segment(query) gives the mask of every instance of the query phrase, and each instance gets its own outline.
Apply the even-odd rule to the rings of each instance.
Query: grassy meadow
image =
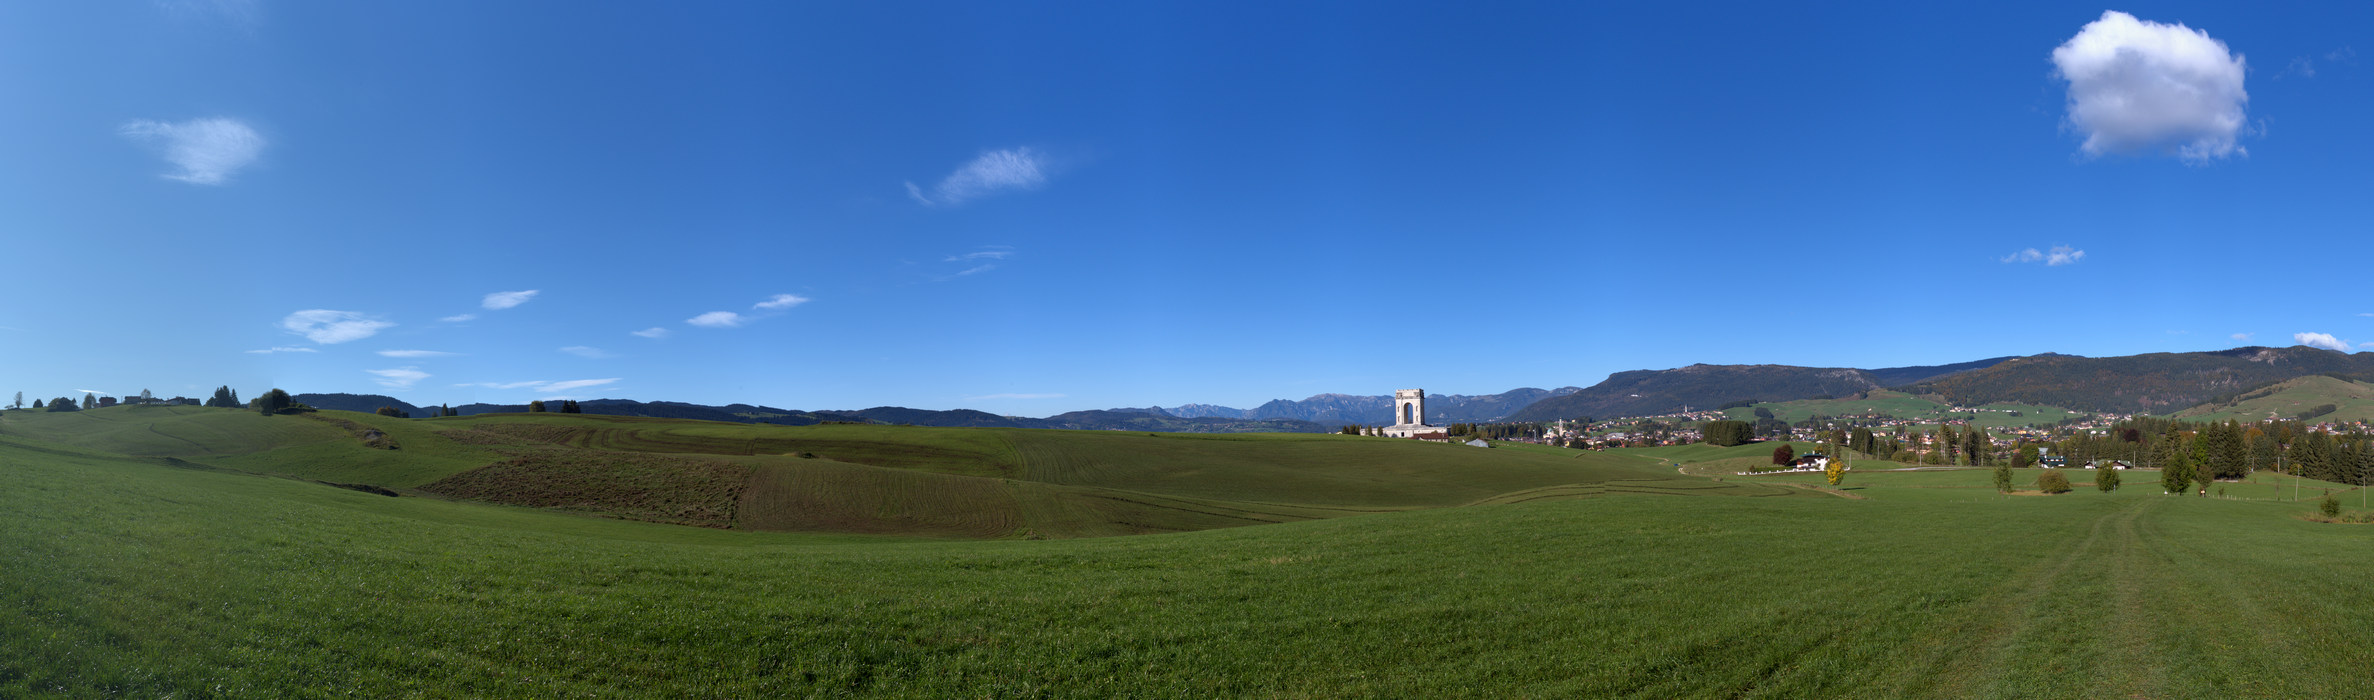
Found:
[[[227,411],[154,414],[198,423],[138,432],[104,410],[87,415],[6,413],[0,432],[0,696],[950,696],[2292,697],[2362,695],[2374,653],[2374,527],[2307,522],[2313,501],[2161,496],[2154,472],[2130,472],[2120,491],[2022,497],[1994,494],[1985,469],[1855,473],[1834,493],[1804,487],[1813,475],[1705,480],[1677,473],[1672,455],[1473,448],[1292,436],[1213,439],[958,429],[899,439],[852,430],[773,433],[712,424],[549,417],[409,421],[388,432],[432,466],[321,464],[349,454],[349,431]],[[881,491],[944,511],[1039,489],[1158,495],[1176,508],[1267,505],[1314,510],[1311,519],[1160,534],[1037,540],[1016,529],[850,534],[667,524],[565,506],[497,503],[418,490],[464,474],[506,478],[573,465],[585,482],[652,483],[639,491],[716,495],[720,473],[742,468],[741,518],[762,480],[789,491],[846,488],[841,471],[916,475]],[[317,474],[388,475],[394,498],[316,483]],[[840,502],[775,500],[784,518]],[[142,434],[170,435],[197,444],[178,455]],[[248,438],[238,424],[289,433]],[[690,461],[693,477],[654,476]],[[523,477],[517,488],[568,482]]]

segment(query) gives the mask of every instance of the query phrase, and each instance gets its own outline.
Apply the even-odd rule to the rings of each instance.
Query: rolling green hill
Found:
[[[2332,412],[2318,414],[2315,419],[2341,422],[2374,420],[2374,385],[2324,376],[2308,376],[2285,381],[2242,394],[2226,401],[2214,401],[2176,412],[2173,417],[2190,420],[2228,420],[2257,421],[2275,418],[2290,419],[2324,406],[2334,407]]]
[[[2293,378],[2323,374],[2337,374],[2364,379],[2374,375],[2374,353],[2347,354],[2302,346],[2283,348],[2249,347],[2214,352],[2166,353],[2094,358],[2059,355],[2017,358],[1992,367],[1933,380],[1919,388],[1939,393],[1957,405],[2008,403],[2057,406],[2086,411],[2128,413],[2166,413]]]
[[[1792,495],[1793,489],[1701,482],[1634,457],[1565,451],[1499,450],[1330,434],[1197,434],[828,424],[784,426],[582,414],[493,414],[416,421],[341,411],[267,417],[236,409],[140,407],[65,413],[10,412],[6,424],[27,437],[88,450],[177,459],[194,465],[589,515],[718,528],[925,535],[947,537],[1081,537],[1174,532],[1472,504],[1523,491],[1525,499],[1598,496],[1613,491],[1755,496]]]
[[[579,517],[563,512],[413,497],[386,498],[294,480],[167,466],[167,458],[118,456],[30,436],[12,411],[0,425],[0,696],[269,697],[300,696],[911,696],[2178,697],[2347,697],[2359,693],[2374,659],[2374,569],[2374,527],[2306,522],[2310,506],[2267,489],[2226,498],[2166,497],[2147,487],[2036,498],[1996,496],[1983,469],[1852,475],[1843,498],[1696,498],[1611,492],[1603,497],[1442,508],[1155,536],[1058,541],[936,540],[734,531]],[[954,473],[1005,464],[1029,473],[1034,452],[949,436],[928,446],[983,455],[973,466],[935,471],[832,463],[834,467],[1006,485],[1006,478]],[[1095,462],[1111,446],[1058,444]],[[645,453],[672,459],[711,460],[705,452]],[[913,480],[912,498],[949,491]],[[483,428],[485,423],[437,420],[423,426]]]

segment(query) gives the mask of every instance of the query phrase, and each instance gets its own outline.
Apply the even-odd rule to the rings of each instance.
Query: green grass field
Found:
[[[980,431],[1019,446],[958,434],[916,442],[972,456],[893,468],[791,439],[790,457],[773,452],[775,434],[680,422],[634,439],[688,447],[592,476],[631,481],[676,459],[742,467],[791,491],[844,488],[832,469],[903,483],[868,492],[938,510],[1041,490],[1176,491],[1177,503],[1247,502],[1259,488],[1258,455],[1274,448],[1305,479],[1279,489],[1310,501],[1357,483],[1360,465],[1399,455],[1343,499],[1387,504],[1381,512],[1169,534],[1042,541],[739,530],[587,517],[569,509],[373,494],[210,466],[206,459],[346,473],[361,469],[258,456],[302,446],[330,455],[346,434],[271,422],[280,438],[180,435],[200,445],[185,455],[102,451],[104,428],[10,411],[0,434],[0,696],[900,696],[2345,697],[2363,694],[2374,650],[2374,527],[2306,522],[2313,501],[2160,496],[2154,472],[2130,472],[2121,491],[2021,497],[1994,494],[1985,469],[1853,473],[1838,498],[1770,479],[1695,480],[1652,456],[1415,445],[1462,466],[1431,466],[1352,437],[1330,443],[1281,436],[1205,442],[1088,433],[1080,440]],[[543,448],[452,432],[500,422],[443,419],[402,425],[402,448],[449,460],[478,449],[557,455],[624,446]],[[1604,459],[1591,498],[1525,499],[1530,473]],[[1490,485],[1453,490],[1460,472],[1512,460]],[[1210,485],[1173,473],[1209,459]],[[735,438],[760,448],[720,455]],[[540,417],[520,424],[594,425]]]

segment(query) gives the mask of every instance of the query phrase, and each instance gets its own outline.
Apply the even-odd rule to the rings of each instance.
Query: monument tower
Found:
[[[1425,393],[1423,389],[1406,389],[1395,391],[1394,414],[1394,425],[1383,429],[1383,434],[1389,437],[1406,438],[1425,433],[1441,432],[1441,429],[1425,424]]]

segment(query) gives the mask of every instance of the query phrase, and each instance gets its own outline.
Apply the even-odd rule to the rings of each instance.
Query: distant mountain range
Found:
[[[1353,395],[1328,393],[1316,395],[1297,401],[1277,399],[1253,409],[1242,409],[1206,404],[1188,404],[1177,407],[1127,410],[1158,411],[1168,415],[1186,418],[1215,417],[1254,420],[1301,420],[1329,426],[1356,425],[1380,426],[1393,424],[1393,395]],[[1568,386],[1555,389],[1521,388],[1493,395],[1428,394],[1426,403],[1428,423],[1435,424],[1496,422],[1507,418],[1524,408],[1543,399],[1583,391],[1577,387]]]
[[[2013,358],[2004,357],[1949,365],[1879,369],[1821,368],[1780,365],[1695,365],[1669,370],[1638,370],[1615,373],[1599,384],[1580,391],[1535,402],[1510,416],[1511,421],[1545,421],[1586,417],[1603,418],[1667,414],[1690,409],[1710,409],[1735,401],[1777,402],[1828,396],[1844,396],[1896,385],[1916,383],[1990,367]]]
[[[1427,422],[1434,424],[1632,417],[1712,408],[1738,401],[1777,402],[1856,394],[1882,388],[1900,389],[1964,407],[2009,402],[2097,412],[2166,414],[2205,403],[2229,403],[2244,393],[2300,377],[2324,375],[2355,381],[2374,381],[2374,353],[2349,354],[2295,345],[2287,348],[2248,347],[2214,352],[2166,353],[2094,358],[2049,353],[2023,357],[2002,357],[1945,365],[1872,369],[1755,365],[1693,365],[1672,369],[1617,372],[1593,387],[1522,388],[1491,395],[1429,395]],[[1345,425],[1384,425],[1392,423],[1392,396],[1330,394],[1294,401],[1279,399],[1249,410],[1208,404],[1069,412],[1045,418],[1006,416],[965,409],[946,411],[890,407],[855,410],[795,410],[745,404],[715,405],[602,399],[579,402],[585,413],[794,425],[831,421],[890,424],[1168,432],[1328,432]],[[430,410],[384,395],[297,394],[294,400],[320,408],[368,412],[387,405],[421,418]],[[527,411],[524,405],[469,404],[455,408],[462,415]]]
[[[583,413],[748,423],[810,425],[827,421],[953,427],[987,427],[1213,433],[1258,432],[1329,432],[1339,427],[1291,419],[1255,419],[1173,416],[1149,409],[1077,411],[1044,418],[1002,416],[968,409],[942,411],[896,407],[881,407],[859,410],[802,411],[744,404],[713,406],[667,401],[652,402],[612,399],[579,401]],[[373,412],[382,407],[393,407],[415,417],[428,417],[430,410],[388,396],[341,394],[293,394],[292,400],[320,409]],[[528,406],[476,403],[453,407],[459,415],[528,412]]]

